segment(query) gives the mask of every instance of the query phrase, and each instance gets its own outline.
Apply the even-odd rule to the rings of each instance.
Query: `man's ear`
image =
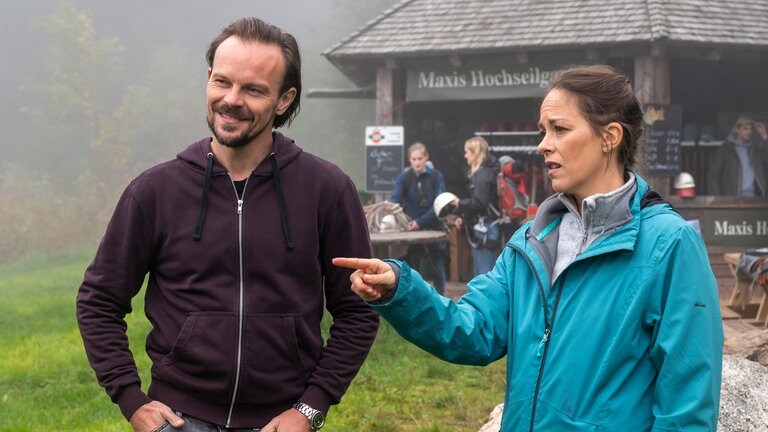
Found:
[[[296,88],[292,87],[279,97],[277,109],[277,114],[282,115],[290,106],[294,100],[297,93]]]
[[[623,128],[618,122],[612,122],[604,127],[603,132],[604,145],[606,146],[608,150],[612,152],[614,150],[619,146],[622,141],[624,132]]]
[[[211,80],[210,79],[212,72],[212,68],[209,67],[207,70],[207,80]]]

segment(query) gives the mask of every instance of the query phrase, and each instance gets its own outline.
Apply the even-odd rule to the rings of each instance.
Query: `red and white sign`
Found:
[[[404,145],[404,130],[403,126],[368,126],[365,130],[365,145]]]

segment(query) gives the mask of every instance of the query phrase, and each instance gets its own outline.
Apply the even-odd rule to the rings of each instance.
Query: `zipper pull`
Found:
[[[549,339],[550,333],[550,329],[546,328],[544,332],[544,334],[540,342],[537,352],[537,358],[541,358],[543,354],[544,345],[545,346]]]
[[[238,202],[237,213],[239,215],[243,214],[242,213],[243,200],[239,198],[237,204]]]

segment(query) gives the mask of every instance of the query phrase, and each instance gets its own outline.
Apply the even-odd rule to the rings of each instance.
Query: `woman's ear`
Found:
[[[603,136],[604,142],[603,146],[604,152],[611,152],[617,148],[622,141],[623,137],[623,128],[619,123],[615,122],[611,122],[603,128]]]

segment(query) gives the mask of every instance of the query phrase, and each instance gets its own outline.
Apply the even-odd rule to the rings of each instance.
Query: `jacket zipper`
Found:
[[[552,320],[546,328],[542,339],[543,347],[543,351],[536,383],[532,405],[530,428],[530,432],[534,432],[535,421],[535,417],[541,382],[543,377],[544,368],[546,363],[549,345],[550,347],[551,334],[558,308],[560,299],[561,298],[563,282],[557,284],[561,287],[557,290],[557,294],[553,308]],[[565,275],[563,275],[564,280]]]
[[[552,321],[549,321],[547,315],[547,307],[546,294],[541,280],[530,257],[518,246],[512,245],[511,248],[518,251],[522,257],[526,260],[531,270],[537,281],[538,286],[542,303],[544,322],[544,333],[540,343],[540,347],[536,354],[541,353],[541,360],[533,397],[531,412],[530,431],[534,432],[535,418],[539,392],[548,351],[551,334],[554,322],[562,292],[562,288],[558,289],[553,308]],[[557,284],[562,287],[563,283]]]
[[[242,343],[244,316],[244,280],[243,257],[243,237],[242,233],[243,223],[243,219],[242,214],[244,201],[238,193],[234,182],[230,177],[237,201],[238,247],[239,286],[237,343],[236,354],[236,369],[235,378],[231,401],[226,424],[226,428],[230,427],[233,412],[239,387],[242,359]],[[243,188],[242,195],[244,197],[249,177],[247,177]]]

